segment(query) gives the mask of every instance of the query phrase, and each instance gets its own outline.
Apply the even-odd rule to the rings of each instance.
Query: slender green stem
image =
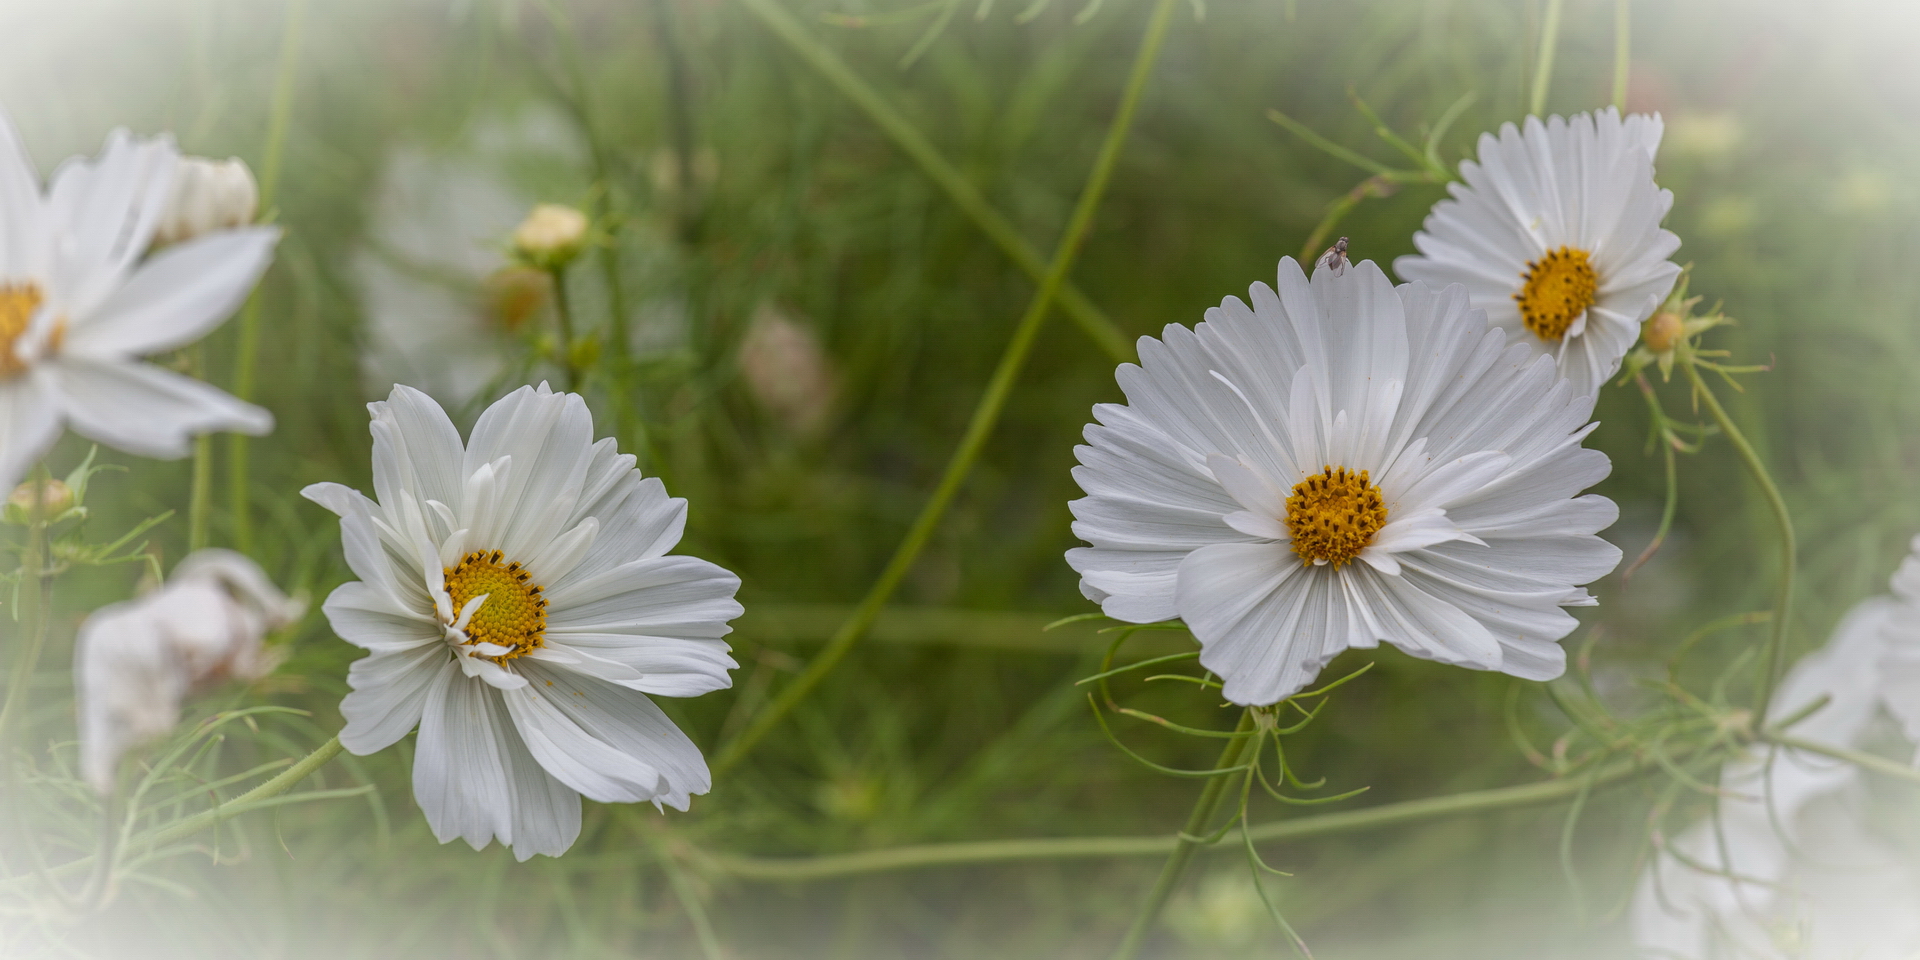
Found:
[[[1197,849],[1204,845],[1197,839],[1211,834],[1210,827],[1227,795],[1230,777],[1223,772],[1208,779],[1181,833],[1175,838],[1173,848],[1145,902],[1137,913],[1130,928],[1113,955],[1114,960],[1130,960],[1137,955],[1147,936],[1157,923],[1166,902],[1182,878]],[[1214,768],[1218,771],[1231,770],[1241,765],[1241,755],[1249,745],[1259,743],[1263,736],[1241,736],[1227,741]],[[1252,730],[1255,722],[1253,710],[1243,711],[1236,733],[1245,734]]]
[[[1680,365],[1685,371],[1694,389],[1759,486],[1779,527],[1781,540],[1781,568],[1768,645],[1761,660],[1761,682],[1754,715],[1764,722],[1784,664],[1789,635],[1797,552],[1796,540],[1792,519],[1784,499],[1757,452],[1734,423],[1702,378],[1692,357],[1686,356]]]
[[[1544,110],[1552,77],[1559,33],[1562,8],[1562,0],[1548,0],[1542,26],[1539,51],[1535,66],[1529,112],[1537,116]]]
[[[552,284],[559,339],[559,351],[567,376],[568,390],[577,393],[580,387],[581,372],[577,364],[574,347],[574,327],[572,310],[566,283],[565,266],[556,266],[549,269]]]
[[[676,32],[670,10],[670,0],[651,0],[649,6],[655,32],[663,54],[667,91],[668,120],[675,171],[673,211],[679,234],[684,243],[697,238],[701,202],[700,187],[695,174],[695,139],[690,72],[684,49]]]
[[[729,956],[713,926],[692,880],[671,853],[656,845],[657,859],[676,897],[694,929],[695,936],[705,960],[724,960]]]
[[[1033,279],[1040,280],[1048,273],[1048,264],[1013,224],[998,212],[958,168],[949,163],[916,127],[832,51],[818,41],[776,0],[741,0],[748,10],[795,53],[844,94],[894,141],[977,227]],[[1133,360],[1131,340],[1071,282],[1063,282],[1057,295],[1061,309],[1097,346],[1118,362]]]
[[[260,802],[284,794],[302,780],[328,763],[343,750],[337,735],[281,773],[246,792],[211,809],[179,821],[139,840],[140,846],[148,849],[157,848],[188,837],[238,816]]]
[[[933,493],[882,572],[854,612],[805,670],[777,695],[737,738],[723,747],[713,761],[716,777],[737,763],[805,698],[862,638],[932,536],[993,431],[1056,295],[1062,288],[1089,229],[1122,150],[1144,90],[1171,23],[1176,0],[1157,0],[1119,105],[1078,202],[1060,240],[1051,265],[1008,344],[958,446]],[[751,4],[766,0],[742,0]]]
[[[1180,841],[1175,835],[1123,837],[1079,837],[978,841],[916,845],[813,857],[757,857],[721,854],[697,854],[701,867],[715,874],[753,881],[802,882],[904,870],[1029,861],[1168,856]],[[1649,765],[1625,761],[1594,774],[1289,819],[1250,828],[1251,839],[1260,843],[1362,832],[1413,823],[1544,805],[1569,800],[1583,790],[1610,785],[1644,772]],[[1207,846],[1196,852],[1210,852],[1220,848]]]
[[[1762,733],[1761,739],[1785,748],[1812,753],[1847,762],[1868,770],[1913,782],[1920,782],[1920,770],[1880,756],[1780,734]]]
[[[1630,66],[1631,0],[1616,0],[1614,72],[1612,94],[1612,103],[1616,110],[1625,113]]]
[[[276,201],[293,101],[295,75],[307,0],[288,0],[278,67],[260,173],[260,211],[270,214]],[[249,554],[253,546],[250,506],[249,437],[239,433],[229,435],[228,474],[228,493],[234,546],[240,551]],[[232,393],[239,399],[251,402],[256,392],[256,370],[262,306],[259,290],[252,291],[240,316]]]
[[[210,545],[210,535],[212,504],[214,447],[212,434],[200,434],[194,438],[191,465],[188,516],[188,552],[197,551]],[[199,344],[189,348],[189,362],[196,375],[205,375],[205,344]]]
[[[0,703],[0,765],[11,771],[11,725],[25,712],[30,686],[49,631],[53,586],[53,578],[47,567],[47,526],[44,501],[45,494],[36,494],[30,515],[27,547],[22,559],[21,573],[27,605],[20,620],[24,622],[24,639],[12,661],[4,703]],[[35,477],[44,480],[44,467],[35,471]]]

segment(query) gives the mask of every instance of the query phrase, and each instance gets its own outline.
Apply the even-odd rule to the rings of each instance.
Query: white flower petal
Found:
[[[672,556],[630,562],[598,575],[549,592],[548,629],[564,632],[603,632],[717,638],[731,631],[726,622],[739,616],[743,608],[733,599],[739,585],[738,577],[710,562],[690,557]]]
[[[723,640],[567,631],[548,631],[547,643],[587,659],[571,669],[649,694],[677,697],[690,697],[732,686],[728,672],[738,667]],[[619,674],[602,669],[601,664],[614,664],[625,669]]]
[[[573,778],[607,792],[606,797],[647,800],[685,811],[691,795],[705,793],[711,786],[709,771],[697,747],[645,696],[601,680],[532,663],[525,670],[532,683],[528,690],[507,696],[516,724],[547,771],[587,796],[597,798],[594,791],[582,788]],[[583,762],[590,758],[597,769],[586,769]]]
[[[133,265],[145,252],[169,201],[178,156],[169,137],[136,142],[125,130],[114,130],[97,158],[73,158],[63,163],[50,178],[46,211],[48,228],[61,231],[47,266],[47,300],[66,316],[79,318],[91,313],[122,284]]]
[[[0,380],[0,489],[11,491],[59,437],[62,423],[56,403],[37,373]]]
[[[141,265],[117,290],[113,291],[97,309],[71,319],[61,350],[110,361],[170,351],[197,341],[225,321],[241,305],[269,264],[280,232],[278,228],[262,227],[217,232],[158,253]]]
[[[43,224],[45,213],[38,175],[30,156],[8,117],[0,111],[0,282],[39,275],[44,271],[48,248]]]
[[[236,399],[209,385],[142,362],[96,360],[64,355],[42,366],[59,379],[62,405],[75,431],[98,442],[139,455],[168,459],[186,456],[190,449],[190,438],[198,434],[225,430],[256,435],[271,431],[274,419],[267,411]]]
[[[1285,545],[1269,543],[1215,544],[1192,552],[1180,566],[1178,586],[1179,613],[1202,646],[1201,664],[1226,680],[1225,696],[1233,702],[1254,705],[1274,703],[1306,687],[1330,659],[1347,648],[1345,600],[1328,592],[1329,570],[1305,567]]]
[[[339,706],[346,723],[339,735],[343,746],[354,755],[367,756],[396,743],[420,723],[433,683],[460,682],[445,670],[449,657],[438,643],[392,652],[378,652],[355,661],[348,670],[349,692]]]

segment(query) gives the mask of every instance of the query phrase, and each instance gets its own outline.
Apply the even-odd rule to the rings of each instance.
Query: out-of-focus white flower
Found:
[[[1460,286],[1392,285],[1373,262],[1316,270],[1311,282],[1291,258],[1281,261],[1277,289],[1256,283],[1249,304],[1230,297],[1194,330],[1168,324],[1160,340],[1140,339],[1140,365],[1124,364],[1116,374],[1129,404],[1098,404],[1073,476],[1089,496],[1071,503],[1074,534],[1093,545],[1067,552],[1085,593],[1111,617],[1140,624],[1180,617],[1202,645],[1200,663],[1223,679],[1226,699],[1249,705],[1273,704],[1302,689],[1340,651],[1389,643],[1413,656],[1543,681],[1563,673],[1566,656],[1557,642],[1578,624],[1563,608],[1594,603],[1582,586],[1614,569],[1621,551],[1595,535],[1618,517],[1611,500],[1578,493],[1609,474],[1607,456],[1582,447],[1595,395],[1573,389],[1549,359],[1491,329]]]
[[[1902,562],[1891,579],[1891,589],[1899,607],[1899,614],[1889,617],[1884,631],[1887,644],[1887,654],[1881,669],[1880,684],[1882,700],[1886,708],[1901,724],[1908,739],[1917,746],[1913,764],[1920,768],[1920,535],[1911,540],[1910,553]]]
[[[592,418],[579,394],[555,394],[544,384],[518,390],[488,407],[465,444],[441,407],[421,392],[397,385],[387,401],[370,404],[375,500],[337,483],[313,484],[303,494],[339,515],[347,563],[360,579],[335,589],[323,608],[338,635],[371,653],[351,666],[341,743],[359,756],[386,748],[418,726],[413,782],[416,800],[440,841],[463,838],[477,850],[496,838],[521,858],[564,853],[579,835],[582,795],[605,803],[649,801],[682,809],[711,783],[701,752],[647,696],[694,696],[731,685],[727,621],[739,616],[738,577],[705,560],[667,554],[680,540],[687,508],[606,439],[594,442]]]
[[[1402,279],[1465,284],[1474,306],[1485,310],[1490,321],[1536,353],[1552,355],[1580,392],[1595,393],[1617,369],[1639,335],[1640,326],[1669,293],[1681,269],[1668,259],[1680,245],[1677,236],[1659,227],[1674,199],[1653,182],[1653,160],[1663,129],[1658,116],[1621,116],[1611,109],[1568,119],[1527,117],[1523,131],[1510,124],[1479,139],[1479,161],[1461,162],[1462,183],[1448,185],[1452,197],[1438,202],[1413,240],[1420,254],[1398,258],[1393,266]]]
[[[770,302],[759,305],[740,347],[738,361],[745,384],[758,403],[796,434],[813,435],[823,426],[837,395],[837,380],[832,363],[810,327],[797,322]]]
[[[0,115],[0,489],[10,490],[58,436],[64,424],[103,444],[140,455],[169,458],[184,456],[194,434],[225,429],[261,435],[273,427],[271,414],[212,387],[137,359],[193,343],[223,322],[242,302],[270,261],[279,232],[271,228],[223,229],[144,258],[173,190],[178,154],[168,137],[137,141],[123,130],[113,132],[97,158],[71,160],[58,167],[46,191],[8,120]]]
[[[576,257],[584,245],[591,223],[583,211],[559,204],[543,203],[535,206],[513,232],[514,245],[519,254],[535,265],[550,269],[563,266]]]
[[[1906,960],[1920,951],[1920,865],[1875,831],[1866,813],[1865,783],[1855,765],[1802,751],[1782,749],[1769,756],[1760,749],[1723,769],[1717,820],[1695,824],[1670,842],[1679,856],[1662,852],[1642,877],[1631,916],[1635,942],[1651,957],[1713,960],[1722,956],[1772,960]],[[1770,720],[1800,714],[1825,698],[1826,704],[1790,729],[1796,739],[1843,749],[1860,747],[1882,702],[1893,709],[1902,693],[1888,675],[1900,656],[1898,634],[1913,627],[1912,598],[1875,597],[1858,605],[1841,621],[1828,645],[1796,663],[1775,695]],[[1911,558],[1894,581],[1920,579],[1920,566]]]
[[[238,158],[230,158],[224,161],[184,155],[178,162],[171,198],[154,235],[154,244],[173,244],[187,241],[215,231],[241,228],[253,224],[259,201],[258,188],[253,175],[246,163]]]
[[[115,769],[124,751],[167,733],[177,724],[183,700],[226,679],[255,680],[270,671],[276,660],[260,642],[268,632],[295,622],[306,605],[283,594],[250,559],[232,551],[208,549],[184,558],[164,585],[146,596],[98,609],[85,620],[78,633],[75,661],[82,773],[102,793],[111,791]]]

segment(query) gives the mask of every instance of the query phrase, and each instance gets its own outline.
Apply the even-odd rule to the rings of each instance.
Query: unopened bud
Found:
[[[547,269],[562,267],[577,256],[585,242],[590,224],[585,214],[575,208],[554,204],[538,204],[514,231],[513,240],[516,250],[531,264]]]
[[[161,245],[181,243],[215,231],[239,228],[251,224],[255,219],[259,200],[256,182],[248,166],[237,157],[219,161],[197,157],[182,157],[177,167],[169,205],[155,232],[154,242]]]
[[[517,331],[543,307],[552,292],[552,279],[548,273],[523,265],[510,265],[497,270],[486,278],[483,285],[487,305],[491,314],[509,332]]]
[[[5,510],[8,521],[24,524],[32,518],[37,498],[42,519],[53,519],[74,506],[74,495],[70,487],[60,479],[47,478],[42,480],[29,480],[17,486],[7,498]]]
[[[1684,322],[1678,314],[1668,311],[1658,312],[1643,325],[1643,339],[1647,347],[1655,353],[1666,353],[1675,346],[1684,333]]]

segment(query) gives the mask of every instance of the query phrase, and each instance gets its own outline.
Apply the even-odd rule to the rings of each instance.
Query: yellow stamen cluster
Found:
[[[18,340],[27,330],[32,318],[42,301],[42,295],[37,285],[29,284],[0,284],[0,377],[12,376],[24,372],[25,366],[16,358],[15,347]]]
[[[1544,341],[1557,342],[1563,339],[1571,325],[1595,302],[1598,279],[1587,252],[1570,247],[1562,246],[1527,264],[1522,290],[1514,295],[1526,328]]]
[[[1344,467],[1325,466],[1321,473],[1308,476],[1294,487],[1286,502],[1286,522],[1292,538],[1292,550],[1305,561],[1326,563],[1339,567],[1351,561],[1368,545],[1387,521],[1387,510],[1379,488],[1371,483],[1368,470],[1352,471]]]
[[[510,648],[510,652],[495,658],[496,662],[521,656],[542,646],[547,601],[542,595],[542,587],[531,582],[531,575],[518,562],[504,563],[501,550],[470,552],[453,567],[444,569],[446,587],[456,616],[472,598],[484,595],[489,597],[473,615],[466,626],[466,633],[472,643],[488,643]]]

